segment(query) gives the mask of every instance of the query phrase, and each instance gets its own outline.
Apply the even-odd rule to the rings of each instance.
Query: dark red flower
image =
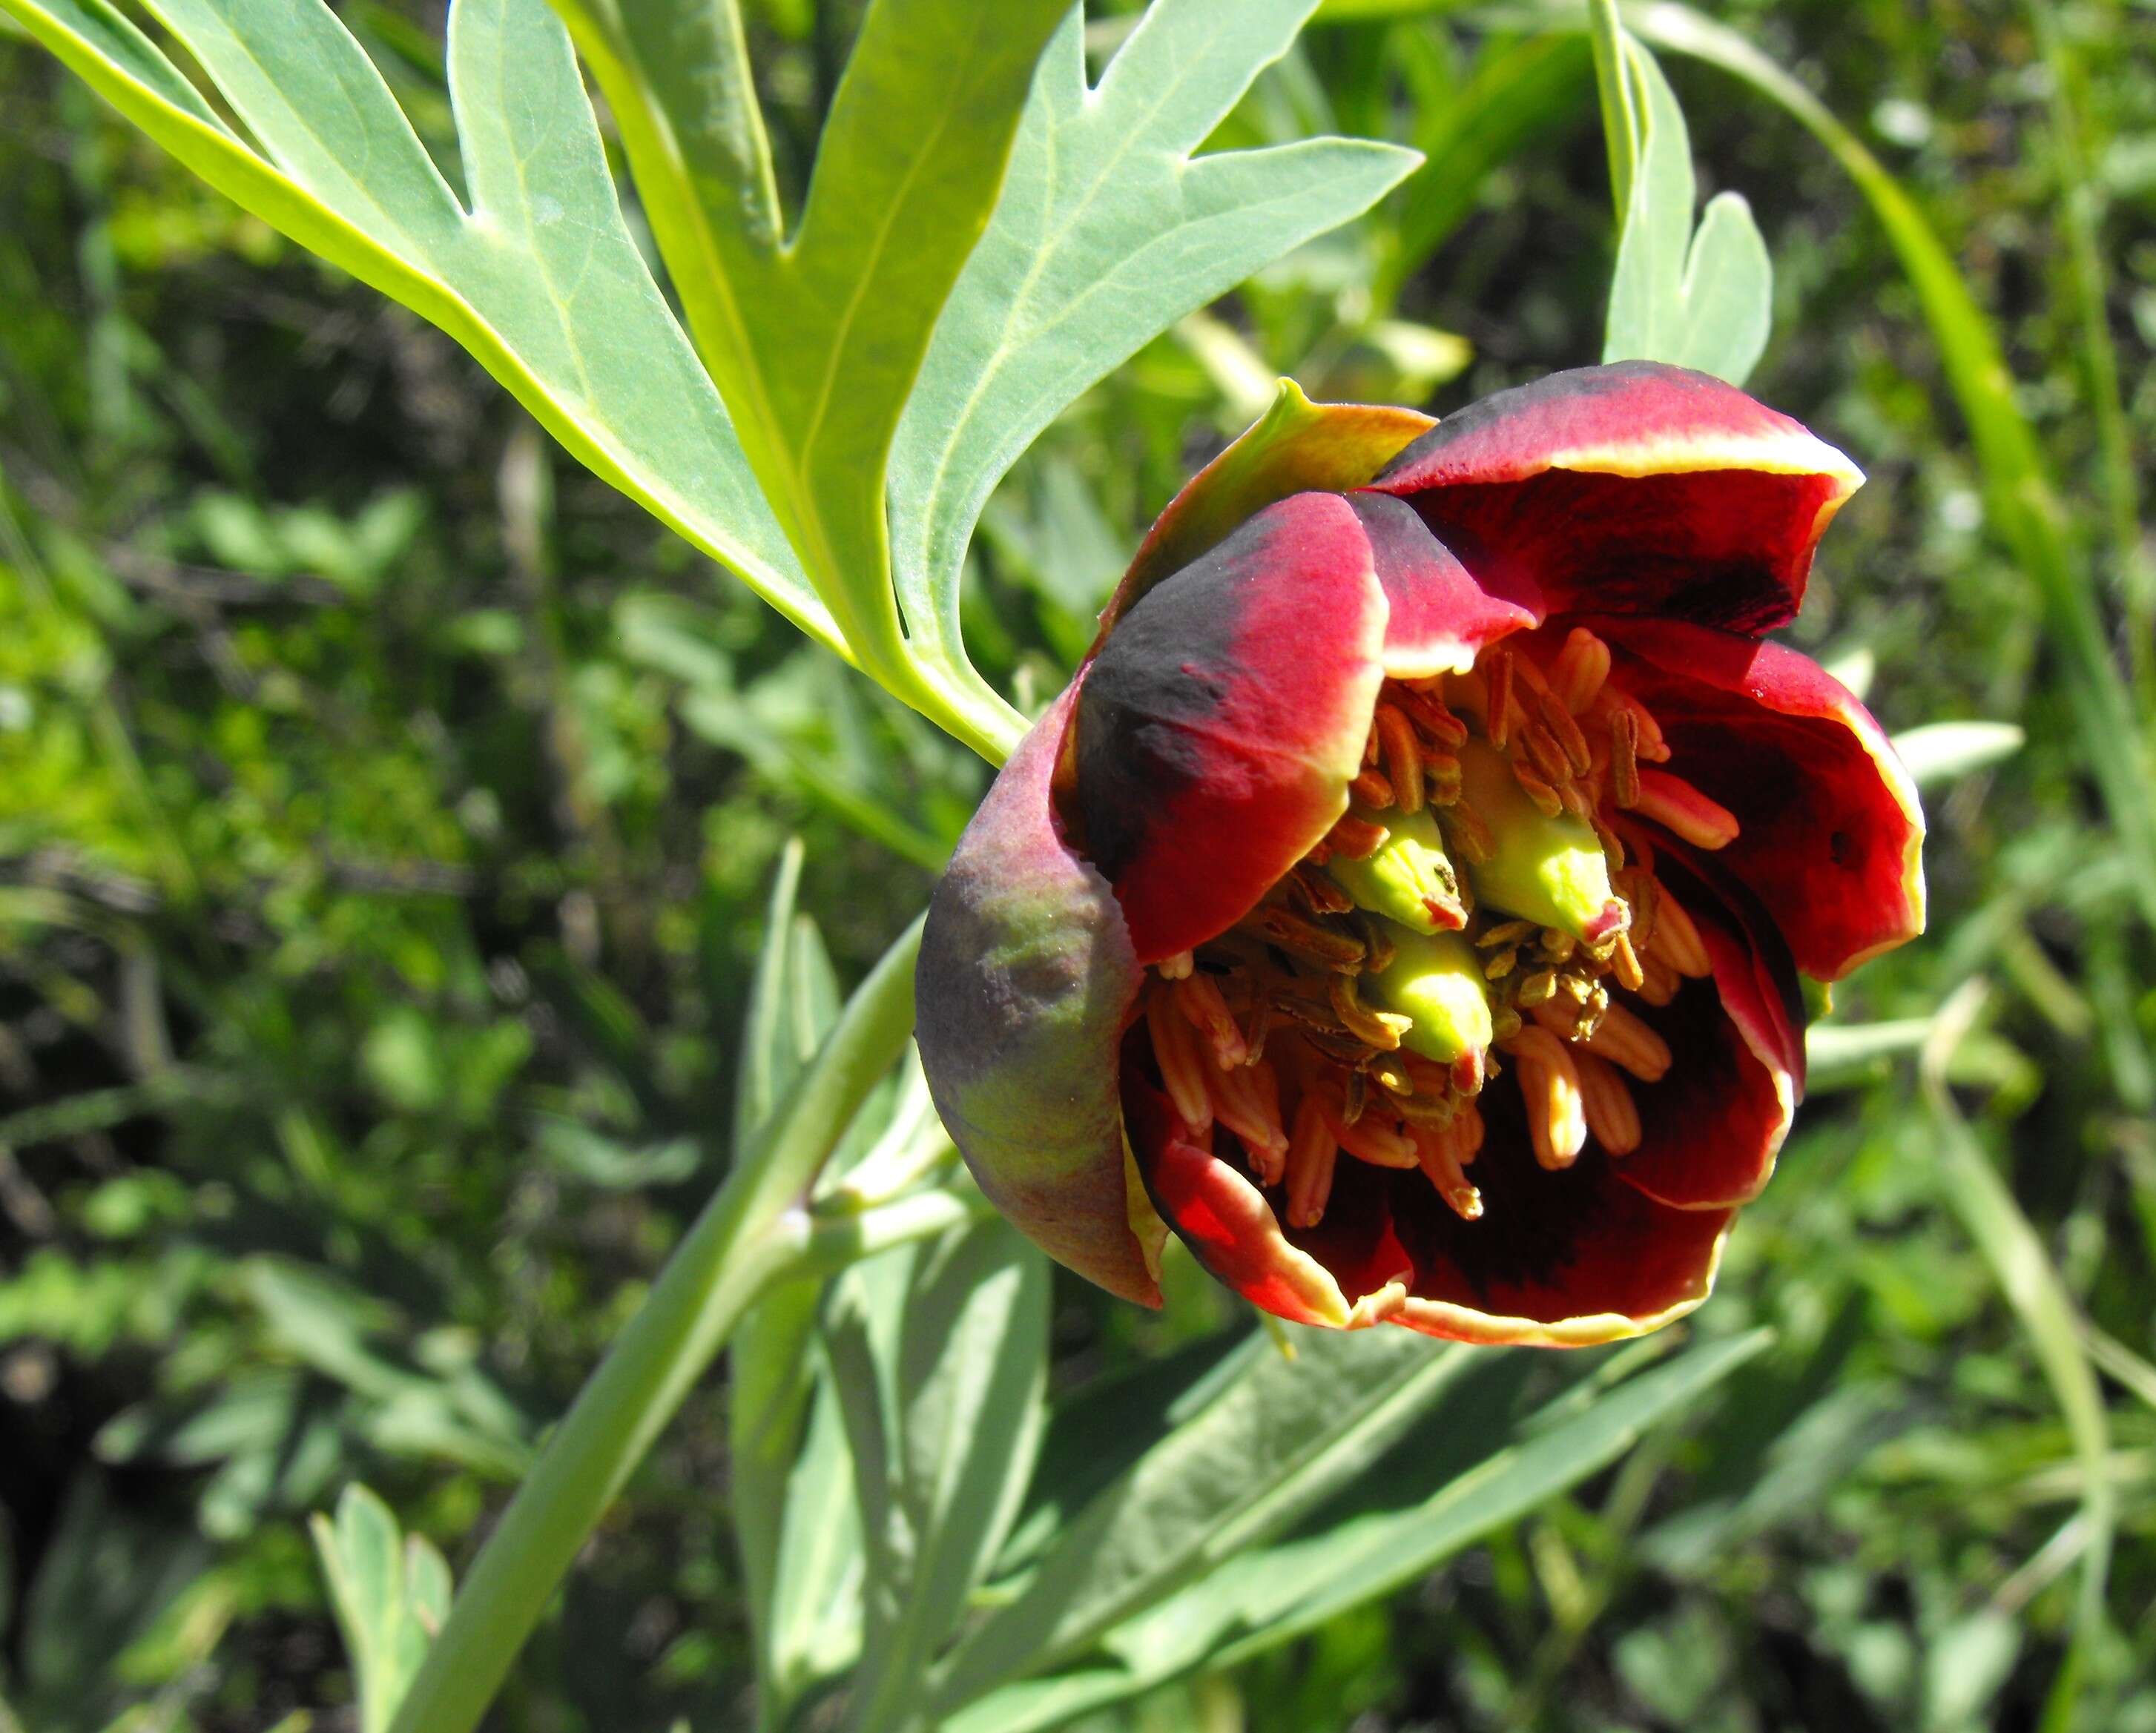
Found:
[[[997,778],[932,901],[918,970],[919,1046],[939,1110],[986,1193],[1039,1244],[1112,1291],[1153,1305],[1163,1221],[1220,1279],[1284,1318],[1347,1327],[1386,1320],[1457,1339],[1574,1345],[1651,1330],[1703,1300],[1734,1213],[1766,1183],[1803,1084],[1801,972],[1829,981],[1922,929],[1921,815],[1912,784],[1864,707],[1811,660],[1758,636],[1796,616],[1818,536],[1861,476],[1800,425],[1707,376],[1630,362],[1558,375],[1478,403],[1440,425],[1403,410],[1283,401],[1169,505],[1109,605],[1095,650]]]

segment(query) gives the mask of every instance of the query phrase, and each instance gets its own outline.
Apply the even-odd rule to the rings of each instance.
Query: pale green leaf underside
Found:
[[[1738,193],[1723,192],[1710,202],[1694,233],[1692,220],[1696,189],[1687,130],[1675,97],[1653,57],[1627,36],[1625,52],[1639,126],[1638,157],[1612,282],[1603,361],[1645,358],[1686,366],[1742,385],[1765,347],[1771,319],[1771,263],[1747,203]]]
[[[157,0],[157,14],[189,49],[261,146],[259,151],[219,122],[182,74],[105,0],[0,0],[34,36],[135,123],[214,187],[309,249],[418,312],[460,342],[579,459],[744,579],[807,632],[838,649],[836,632],[755,485],[724,408],[657,289],[626,228],[566,33],[541,0],[457,0],[449,18],[449,73],[472,201],[469,213],[433,164],[372,64],[321,0]]]
[[[1387,144],[1335,138],[1194,158],[1193,155],[1262,69],[1286,52],[1316,0],[1155,0],[1094,89],[1086,80],[1082,8],[1074,9],[1041,56],[997,211],[946,305],[899,430],[890,466],[894,566],[910,633],[950,646],[958,643],[958,575],[966,546],[994,485],[1065,405],[1180,317],[1224,294],[1282,253],[1358,215],[1415,167],[1415,154]]]

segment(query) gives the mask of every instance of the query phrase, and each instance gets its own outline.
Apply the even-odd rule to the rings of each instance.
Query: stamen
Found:
[[[1557,736],[1544,725],[1527,721],[1520,731],[1522,744],[1525,745],[1535,768],[1553,788],[1570,779],[1574,769]],[[1515,767],[1519,767],[1516,755]]]
[[[1450,712],[1436,695],[1414,685],[1397,682],[1389,695],[1417,727],[1445,747],[1455,747],[1464,743],[1470,735],[1467,725]]]
[[[1590,1053],[1573,1055],[1579,1083],[1584,1113],[1590,1135],[1611,1157],[1622,1157],[1637,1150],[1642,1139],[1642,1130],[1636,1104],[1625,1081],[1610,1064]]]
[[[1473,941],[1478,948],[1488,949],[1515,946],[1533,936],[1537,930],[1534,922],[1523,920],[1512,920],[1499,923],[1488,928]]]
[[[1522,979],[1517,992],[1516,1003],[1530,1007],[1548,1001],[1556,991],[1557,977],[1553,970],[1544,969],[1531,974]]]
[[[1421,755],[1413,727],[1405,714],[1393,703],[1381,702],[1376,708],[1374,720],[1383,758],[1400,810],[1409,814],[1420,810],[1424,803]]]
[[[1260,993],[1256,999],[1244,1037],[1246,1055],[1244,1064],[1255,1066],[1262,1059],[1276,1016],[1276,1002]]]
[[[1631,715],[1637,738],[1636,756],[1641,762],[1659,763],[1668,761],[1671,754],[1656,720],[1648,709],[1613,682],[1606,683],[1592,706],[1592,714],[1606,722],[1613,722],[1620,713]]]
[[[1276,905],[1262,904],[1244,918],[1238,926],[1296,955],[1347,973],[1361,967],[1368,951],[1362,940],[1332,927],[1321,925]]]
[[[1553,963],[1562,963],[1571,959],[1578,951],[1578,942],[1571,934],[1557,928],[1544,927],[1537,936],[1537,947]]]
[[[1486,864],[1495,850],[1495,839],[1486,820],[1464,797],[1439,809],[1443,834],[1452,852],[1470,865]]]
[[[1433,805],[1449,805],[1459,800],[1462,785],[1462,768],[1459,758],[1450,754],[1425,751],[1422,756],[1426,799]]]
[[[1348,786],[1351,799],[1357,806],[1380,810],[1391,808],[1395,802],[1395,787],[1378,769],[1368,768],[1360,772]]]
[[[1550,683],[1573,715],[1585,712],[1593,703],[1609,673],[1611,658],[1607,644],[1583,626],[1573,628],[1549,670]]]
[[[1344,1080],[1335,1133],[1341,1125],[1352,1125],[1360,1119],[1366,1108],[1368,1101],[1368,1077],[1358,1068],[1348,1072]]]
[[[1362,1069],[1389,1095],[1396,1098],[1391,1105],[1396,1109],[1414,1095],[1414,1083],[1402,1059],[1397,1053],[1381,1053],[1375,1056]]]
[[[1491,745],[1502,750],[1507,743],[1511,733],[1513,661],[1511,652],[1496,651],[1490,657],[1486,678],[1487,690],[1487,714],[1486,731]]]
[[[1393,1168],[1407,1168],[1417,1165],[1415,1144],[1399,1131],[1381,1122],[1373,1115],[1367,1114],[1352,1122],[1328,1116],[1327,1126],[1342,1149],[1373,1165]]]
[[[1249,1054],[1243,1033],[1215,981],[1209,975],[1198,974],[1178,981],[1168,991],[1191,1025],[1209,1038],[1216,1063],[1224,1069],[1242,1066],[1248,1061]]]
[[[1637,808],[1643,816],[1661,823],[1683,839],[1705,849],[1721,849],[1736,838],[1739,831],[1738,821],[1728,810],[1684,781],[1665,772],[1642,769],[1639,773],[1640,788]]]
[[[1499,981],[1513,972],[1518,963],[1518,952],[1517,948],[1508,948],[1493,954],[1484,966],[1485,978],[1492,982]]]
[[[1439,1128],[1413,1127],[1414,1148],[1421,1168],[1440,1195],[1460,1218],[1472,1223],[1481,1217],[1485,1210],[1479,1191],[1467,1180],[1455,1148],[1455,1140],[1451,1126]]]
[[[1328,983],[1331,1002],[1342,1026],[1349,1033],[1374,1049],[1388,1052],[1399,1049],[1402,1035],[1414,1027],[1412,1018],[1399,1013],[1375,1011],[1362,1004],[1353,977],[1337,974]]]
[[[1185,950],[1163,959],[1156,966],[1163,980],[1173,982],[1188,978],[1192,974],[1194,966],[1194,957],[1192,951]]]
[[[1389,967],[1397,955],[1397,946],[1384,929],[1384,923],[1364,911],[1358,911],[1354,919],[1355,929],[1366,945],[1366,969],[1381,974]]]
[[[1659,1082],[1669,1070],[1674,1059],[1667,1042],[1635,1015],[1619,1004],[1608,1006],[1597,1025],[1583,1038],[1590,1052],[1620,1066],[1644,1083]]]
[[[1317,1091],[1306,1091],[1298,1108],[1286,1161],[1287,1192],[1286,1222],[1291,1228],[1313,1228],[1321,1221],[1330,1195],[1338,1149]]]
[[[1584,1146],[1587,1128],[1577,1072],[1567,1047],[1545,1028],[1523,1028],[1505,1047],[1519,1063],[1521,1087],[1536,1159],[1545,1170],[1558,1171],[1572,1166]]]
[[[1557,818],[1565,811],[1565,802],[1558,791],[1528,764],[1517,756],[1510,761],[1515,779],[1538,810],[1547,818]]]
[[[1351,813],[1342,818],[1333,825],[1321,847],[1352,859],[1366,859],[1382,847],[1390,834],[1383,825],[1362,819]]]
[[[1455,1123],[1457,1130],[1456,1156],[1463,1166],[1472,1164],[1484,1141],[1486,1128],[1479,1110],[1472,1102],[1465,1104]]]
[[[1637,992],[1645,979],[1630,933],[1620,933],[1617,938],[1611,954],[1611,972],[1626,989]]]
[[[1695,924],[1679,902],[1658,884],[1657,910],[1651,946],[1653,954],[1666,961],[1680,974],[1692,978],[1705,978],[1712,973],[1712,961]]]
[[[1248,1069],[1209,1070],[1204,1074],[1212,1110],[1216,1120],[1243,1141],[1253,1168],[1265,1186],[1279,1182],[1290,1141],[1281,1124],[1276,1083],[1269,1064]]]
[[[1637,715],[1630,710],[1620,710],[1612,716],[1609,731],[1611,745],[1611,772],[1614,797],[1619,808],[1629,809],[1638,807],[1640,797],[1638,753],[1640,735]]]
[[[1145,1013],[1152,1048],[1170,1102],[1184,1126],[1194,1133],[1210,1129],[1214,1115],[1205,1078],[1206,1070],[1197,1049],[1195,1031],[1163,992],[1148,994]]]
[[[1515,669],[1515,705],[1532,715],[1537,716],[1563,753],[1570,773],[1584,774],[1591,767],[1592,758],[1585,738],[1568,707],[1531,658],[1521,657]],[[1528,698],[1523,705],[1519,702],[1519,688],[1524,687]],[[1552,780],[1563,780],[1562,773]]]
[[[1355,906],[1353,898],[1327,873],[1300,864],[1287,880],[1291,894],[1312,914],[1322,916],[1351,913]]]
[[[1684,978],[1670,965],[1658,956],[1650,956],[1641,961],[1643,983],[1634,991],[1643,1002],[1656,1007],[1666,1006],[1674,1000]]]

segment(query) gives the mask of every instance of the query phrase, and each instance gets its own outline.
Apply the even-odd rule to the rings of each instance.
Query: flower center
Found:
[[[1610,821],[1628,810],[1701,849],[1721,849],[1738,833],[1732,814],[1661,767],[1671,753],[1651,713],[1612,677],[1609,647],[1578,627],[1548,659],[1516,642],[1487,649],[1468,674],[1383,683],[1347,815],[1229,934],[1157,966],[1142,1009],[1163,1086],[1188,1139],[1209,1148],[1216,1125],[1238,1142],[1248,1171],[1290,1228],[1312,1228],[1323,1217],[1341,1153],[1380,1166],[1421,1169],[1446,1205],[1470,1222],[1483,1214],[1481,1193],[1466,1176],[1484,1142],[1480,1099],[1493,1085],[1520,1090],[1535,1161],[1551,1171],[1570,1167],[1592,1139],[1611,1158],[1631,1153],[1643,1136],[1635,1090],[1653,1087],[1671,1068],[1671,1048],[1633,1006],[1662,1007],[1712,967],[1698,929],[1656,878],[1651,852],[1630,856]]]

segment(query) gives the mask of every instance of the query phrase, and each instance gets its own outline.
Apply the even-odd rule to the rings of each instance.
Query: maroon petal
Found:
[[[1531,591],[1510,598],[1487,592],[1455,556],[1433,536],[1412,506],[1384,495],[1361,491],[1348,497],[1370,542],[1375,568],[1389,605],[1384,653],[1385,673],[1394,678],[1413,679],[1448,672],[1467,673],[1481,648],[1512,633],[1534,628],[1541,620],[1540,595]]]
[[[1359,518],[1340,495],[1305,493],[1267,507],[1210,552],[1152,589],[1123,617],[1086,672],[1076,710],[1076,809],[1085,853],[1113,884],[1141,963],[1149,964],[1212,939],[1243,916],[1344,813],[1380,684],[1387,606]]]
[[[1101,639],[1151,587],[1209,551],[1262,508],[1302,491],[1350,491],[1370,481],[1401,449],[1435,423],[1425,414],[1391,406],[1311,403],[1292,380],[1281,380],[1276,400],[1263,416],[1187,484],[1157,520],[1101,617]]]
[[[1291,1244],[1334,1274],[1351,1305],[1404,1264],[1403,1297],[1389,1312],[1393,1321],[1449,1340],[1543,1346],[1582,1346],[1647,1333],[1691,1309],[1707,1296],[1733,1209],[1676,1208],[1651,1198],[1621,1176],[1625,1162],[1610,1161],[1593,1146],[1568,1170],[1548,1172],[1533,1160],[1519,1092],[1502,1085],[1484,1092],[1485,1142],[1469,1174],[1482,1196],[1481,1218],[1466,1222],[1445,1206],[1420,1172],[1381,1169],[1344,1156],[1337,1165],[1325,1218],[1317,1228],[1288,1235]]]
[[[1014,1224],[1059,1261],[1119,1295],[1158,1306],[1159,1287],[1131,1223],[1116,1077],[1119,1038],[1142,978],[1121,913],[1104,878],[1063,841],[1051,804],[1051,785],[1078,690],[1065,691],[1021,742],[967,828],[930,904],[916,972],[917,1046],[937,1110],[985,1194]]]
[[[1614,1166],[1620,1178],[1661,1203],[1684,1209],[1712,1209],[1742,1204],[1758,1196],[1769,1179],[1804,1087],[1803,1008],[1795,967],[1772,921],[1743,889],[1676,845],[1657,845],[1653,860],[1659,881],[1693,920],[1713,966],[1711,979],[1686,982],[1670,1005],[1658,1007],[1626,999],[1624,1003],[1668,1043],[1674,1059],[1669,1073],[1656,1084],[1630,1083],[1643,1133],[1640,1146]]]
[[[1755,633],[1788,622],[1799,612],[1815,546],[1829,519],[1862,479],[1850,461],[1795,423],[1712,377],[1658,363],[1632,361],[1554,374],[1471,405],[1410,444],[1371,487],[1411,500],[1434,531],[1495,594],[1540,593],[1553,613],[1581,610],[1676,616]]]
[[[1926,900],[1921,851],[1925,828],[1916,788],[1879,726],[1854,695],[1803,654],[1782,646],[1681,623],[1608,618],[1588,623],[1613,647],[1614,678],[1654,713],[1673,755],[1666,767],[1727,808],[1739,820],[1739,835],[1713,859],[1754,892],[1779,926],[1800,970],[1829,982],[1922,931]]]

